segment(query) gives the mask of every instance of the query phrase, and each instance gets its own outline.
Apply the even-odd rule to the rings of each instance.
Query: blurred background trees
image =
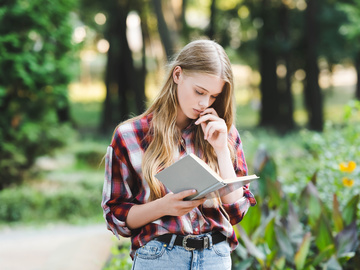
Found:
[[[128,118],[129,114],[137,114],[144,110],[149,84],[145,84],[146,80],[164,64],[164,59],[169,59],[181,47],[194,38],[205,37],[217,40],[237,59],[233,63],[247,65],[260,74],[261,79],[258,86],[260,99],[259,125],[285,131],[294,129],[297,125],[294,115],[294,83],[299,81],[307,114],[307,125],[310,129],[322,131],[324,122],[323,92],[319,84],[320,76],[325,80],[329,80],[336,65],[341,64],[357,66],[357,43],[352,41],[357,40],[359,28],[355,21],[357,9],[352,8],[356,1],[335,2],[330,0],[314,1],[295,0],[281,1],[246,1],[229,1],[225,4],[217,0],[200,2],[185,0],[181,2],[156,0],[150,1],[124,1],[110,2],[86,1],[79,12],[86,23],[109,42],[105,80],[106,84],[106,98],[104,102],[101,130],[105,131],[113,127],[115,122]],[[93,18],[99,12],[106,17],[105,26],[99,28],[93,22]],[[164,50],[159,51],[160,41]]]

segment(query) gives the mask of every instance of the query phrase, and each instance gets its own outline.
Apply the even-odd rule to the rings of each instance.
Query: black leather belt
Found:
[[[187,235],[185,236],[177,235],[174,244],[175,245],[184,247],[187,250],[198,250],[205,249],[209,247],[209,240],[208,236],[212,238],[212,243],[213,245],[221,242],[227,239],[226,238],[223,234],[219,233],[221,232],[217,232],[206,236],[200,237],[196,235]],[[172,238],[172,234],[167,234],[156,237],[155,240],[162,242],[169,245]]]

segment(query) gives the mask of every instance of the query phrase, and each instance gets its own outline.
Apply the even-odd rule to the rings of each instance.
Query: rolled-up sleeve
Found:
[[[244,191],[244,196],[234,203],[230,204],[222,204],[222,205],[224,209],[227,213],[230,219],[231,226],[232,225],[234,225],[242,221],[250,206],[252,206],[256,205],[256,202],[254,197],[252,193],[247,189],[245,190]]]
[[[232,204],[222,204],[225,210],[229,216],[231,225],[234,225],[240,222],[243,218],[247,212],[250,206],[256,206],[256,201],[254,196],[249,189],[250,184],[248,184],[243,186],[244,196],[234,203]],[[237,176],[243,176],[248,174],[248,170],[243,150],[242,143],[240,136],[235,126],[232,126],[229,135],[230,139],[233,143],[234,148],[235,152],[234,169]]]
[[[101,205],[103,209],[103,214],[107,224],[108,229],[112,231],[116,237],[122,236],[125,237],[129,237],[132,235],[132,231],[125,225],[126,218],[130,209],[135,204],[129,201],[132,196],[130,188],[127,182],[123,180],[124,175],[128,175],[127,167],[116,155],[112,146],[108,146],[105,158],[105,175]]]

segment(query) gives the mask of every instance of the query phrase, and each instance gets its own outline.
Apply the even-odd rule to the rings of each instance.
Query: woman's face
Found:
[[[179,65],[173,70],[173,79],[177,86],[178,107],[177,126],[181,129],[185,128],[189,123],[191,119],[197,119],[200,113],[213,104],[222,91],[225,82],[218,76],[201,73],[186,74],[186,76]]]

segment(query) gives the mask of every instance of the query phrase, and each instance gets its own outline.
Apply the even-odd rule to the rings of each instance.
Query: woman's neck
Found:
[[[179,129],[180,131],[184,129],[189,125],[191,121],[192,120],[188,118],[188,117],[181,113],[178,113],[176,121],[176,125]]]

